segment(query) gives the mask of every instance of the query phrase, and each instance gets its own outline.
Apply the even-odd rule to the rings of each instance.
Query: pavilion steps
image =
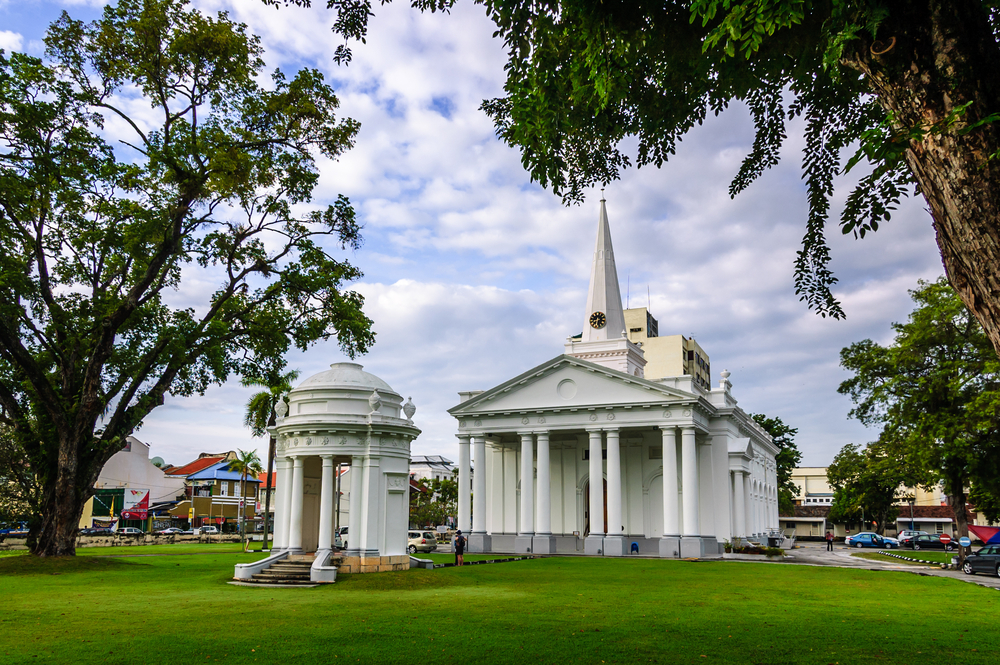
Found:
[[[312,586],[310,572],[315,556],[310,554],[304,555],[293,555],[272,564],[265,570],[253,575],[249,581],[253,583],[284,585],[290,586],[305,585]],[[329,565],[336,565],[343,557],[338,556],[330,559]]]

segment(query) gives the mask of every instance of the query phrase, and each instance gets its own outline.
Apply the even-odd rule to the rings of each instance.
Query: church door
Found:
[[[590,513],[590,484],[588,480],[584,498],[585,524],[584,534],[589,535],[591,530]],[[604,508],[603,513],[603,520],[604,528],[603,533],[607,533],[607,481],[603,480],[603,504]]]

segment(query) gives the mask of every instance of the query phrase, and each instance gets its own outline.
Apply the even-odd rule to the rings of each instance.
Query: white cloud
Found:
[[[23,40],[22,34],[6,30],[0,30],[0,49],[3,49],[9,53],[13,51],[21,51]]]

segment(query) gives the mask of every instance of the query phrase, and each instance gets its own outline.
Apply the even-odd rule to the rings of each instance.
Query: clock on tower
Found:
[[[590,317],[589,322],[592,327],[596,329],[603,328],[606,324],[606,317],[604,313],[599,311],[593,313]]]

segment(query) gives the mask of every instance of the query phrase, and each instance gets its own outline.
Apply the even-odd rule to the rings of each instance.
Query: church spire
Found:
[[[602,192],[598,228],[583,330],[581,342],[621,339],[625,326],[620,291],[605,200]]]

